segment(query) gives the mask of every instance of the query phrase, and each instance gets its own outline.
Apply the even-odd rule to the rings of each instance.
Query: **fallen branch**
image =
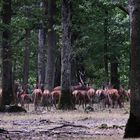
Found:
[[[81,125],[68,124],[64,124],[60,126],[58,126],[47,130],[50,131],[61,128],[66,127],[70,127],[68,126],[74,127],[78,127],[82,128],[91,129],[89,127]]]
[[[49,137],[53,135],[60,135],[58,136],[62,135],[60,136],[65,135],[72,135],[70,136],[76,135],[80,135],[83,133],[79,132],[70,132],[66,131],[60,132],[61,131],[57,132],[53,132],[48,134]],[[85,134],[86,133],[83,134],[84,136]],[[89,135],[89,134],[88,133],[88,135]],[[92,135],[92,134],[91,133],[91,135]]]
[[[32,131],[28,131],[18,130],[11,130],[7,132],[12,133],[30,133]]]

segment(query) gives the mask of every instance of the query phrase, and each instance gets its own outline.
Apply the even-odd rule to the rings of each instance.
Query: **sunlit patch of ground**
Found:
[[[85,112],[81,107],[77,110],[71,111],[65,111],[53,109],[50,110],[52,111],[43,110],[36,112],[34,112],[33,107],[31,104],[30,109],[27,113],[0,113],[0,128],[4,128],[4,129],[8,130],[9,134],[0,134],[0,140],[9,140],[7,139],[16,140],[47,140],[82,140],[119,140],[123,138],[124,131],[125,125],[129,116],[129,104],[127,103],[124,108],[119,108],[111,109],[113,108],[108,108],[104,110],[100,109],[95,109],[95,111],[89,112]]]

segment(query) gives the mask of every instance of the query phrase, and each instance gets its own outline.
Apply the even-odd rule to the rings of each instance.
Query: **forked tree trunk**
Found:
[[[4,27],[4,29],[2,35],[2,105],[9,105],[13,100],[13,89],[12,85],[13,87],[12,80],[12,62],[11,41],[10,43],[11,35],[10,28],[11,20],[11,16],[12,12],[11,7],[11,0],[3,0],[2,5],[2,20]]]
[[[130,111],[130,115],[127,123],[126,126],[124,137],[125,138],[136,138],[140,137],[140,38],[139,40],[140,34],[140,1],[138,0],[131,0],[129,1],[130,13],[130,27],[131,45],[131,72],[130,76],[131,84],[131,94]]]
[[[24,52],[24,56],[23,71],[23,85],[26,91],[26,85],[28,84],[29,72],[29,62],[30,50],[29,46],[30,42],[30,30],[26,29],[26,36],[25,41]]]
[[[71,0],[62,0],[62,7],[61,11],[62,17],[62,40],[61,57],[61,83],[62,93],[60,99],[59,105],[59,109],[71,109],[73,108],[71,94],[70,90],[71,82],[71,50],[72,46],[71,48]]]
[[[48,42],[47,57],[47,62],[46,77],[46,85],[45,87],[51,91],[53,89],[54,85],[55,68],[55,59],[56,43],[56,35],[54,29],[55,19],[54,17],[56,13],[55,14],[56,8],[56,4],[55,2],[57,1],[53,0],[48,0]]]

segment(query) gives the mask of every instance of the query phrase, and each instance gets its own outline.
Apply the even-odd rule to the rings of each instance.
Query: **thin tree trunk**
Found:
[[[13,101],[16,105],[17,103],[17,91],[14,89],[16,89],[15,85],[16,86],[15,82],[16,84],[15,78],[16,80],[15,76],[16,72],[16,61],[17,60],[13,59],[13,66],[12,75],[13,77],[12,78],[13,92],[13,98],[14,100]]]
[[[60,86],[61,78],[61,56],[62,55],[58,54],[55,64],[55,76],[54,83],[54,87],[59,86]]]
[[[130,115],[127,123],[126,126],[124,138],[136,138],[140,137],[140,100],[140,38],[139,40],[140,34],[140,1],[138,0],[131,0],[129,1],[130,13],[130,27],[131,45],[131,71],[130,76],[131,84],[131,94],[130,111]]]
[[[55,19],[54,17],[56,13],[55,14],[56,10],[56,4],[55,2],[57,1],[53,0],[48,0],[48,42],[47,57],[47,63],[46,78],[46,88],[50,90],[51,91],[53,89],[54,85],[55,68],[55,59],[56,43],[56,35],[54,29]]]
[[[30,44],[29,46],[30,42],[29,39],[30,41],[30,30],[26,29],[26,33],[25,44],[24,53],[24,57],[23,72],[23,85],[26,91],[26,85],[28,84],[29,72],[29,60],[30,52],[29,48]]]
[[[72,62],[71,63],[71,84],[73,85],[77,85],[78,83],[77,71],[76,62],[76,58],[73,58]]]
[[[107,82],[109,82],[109,77],[108,64],[108,11],[109,10],[105,9],[105,14],[104,27],[104,59],[105,73]]]
[[[61,11],[62,17],[62,40],[61,57],[61,84],[62,92],[59,104],[59,109],[71,109],[73,108],[72,104],[72,100],[70,91],[71,81],[71,51],[72,53],[71,46],[71,1],[69,0],[62,0],[62,7]]]
[[[131,52],[129,52],[129,66],[128,77],[129,75],[128,87],[130,90],[131,79],[130,81],[131,68]]]
[[[118,69],[118,59],[117,61],[116,57],[112,57],[115,59],[112,59],[111,66],[111,84],[114,88],[119,89],[120,83]]]
[[[2,105],[9,105],[13,100],[13,89],[12,85],[13,87],[12,80],[12,56],[10,38],[11,40],[11,34],[10,30],[11,18],[12,11],[11,6],[11,0],[3,0],[2,11],[2,20],[4,27],[3,33],[2,36]]]
[[[39,43],[38,48],[38,82],[40,85],[44,85],[45,83],[45,66],[46,68],[45,61],[45,54],[46,50],[45,46],[46,48],[45,43],[46,33],[45,29],[41,29],[39,30],[38,39]]]

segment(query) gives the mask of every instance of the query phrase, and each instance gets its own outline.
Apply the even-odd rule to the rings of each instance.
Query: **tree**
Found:
[[[55,76],[54,83],[54,87],[59,86],[60,86],[61,80],[61,56],[60,52],[58,52],[55,64]]]
[[[29,48],[30,44],[30,30],[26,29],[26,34],[25,43],[24,52],[24,56],[23,71],[23,85],[25,89],[23,90],[26,90],[26,85],[28,84],[29,72],[29,62],[30,50],[30,46]]]
[[[73,108],[71,94],[70,88],[71,84],[71,47],[72,49],[71,44],[71,0],[62,0],[62,7],[61,11],[62,17],[62,40],[61,57],[61,95],[59,105],[59,109],[71,109]]]
[[[54,0],[48,0],[48,41],[47,56],[47,63],[46,78],[46,88],[50,90],[52,90],[54,86],[54,82],[55,70],[55,56],[56,52],[55,54],[56,48],[56,36],[54,28],[55,22],[56,6],[56,1]]]
[[[45,66],[46,68],[45,59],[45,53],[46,51],[45,46],[46,48],[45,41],[46,35],[45,28],[44,30],[43,28],[39,30],[38,37],[38,43],[39,41],[38,50],[38,80],[37,80],[39,84],[44,85],[45,83]]]
[[[94,80],[97,87],[101,85],[102,81],[105,82],[108,78],[110,81],[110,67],[111,61],[110,54],[116,57],[118,61],[118,72],[120,76],[120,83],[125,83],[126,86],[128,81],[129,58],[127,54],[129,50],[128,31],[128,16],[126,16],[126,12],[119,9],[123,9],[118,4],[117,7],[110,2],[105,0],[87,0],[89,1],[82,0],[79,1],[73,1],[72,10],[73,15],[72,16],[72,51],[73,49],[71,63],[72,67],[71,74],[71,84],[73,85],[77,84],[78,80],[78,73],[79,71],[86,74],[86,79],[92,84]],[[51,10],[47,8],[47,15],[45,15],[44,8],[40,8],[40,2],[46,0],[35,1],[37,0],[28,0],[24,1],[23,0],[19,1],[12,1],[13,12],[14,16],[12,16],[11,26],[12,32],[11,40],[12,46],[12,53],[14,60],[15,79],[21,81],[22,81],[23,71],[23,54],[25,43],[26,34],[25,29],[30,29],[30,54],[29,77],[28,81],[30,84],[34,84],[36,80],[37,70],[38,65],[37,64],[38,50],[37,52],[38,44],[38,30],[42,28],[42,23],[46,26],[48,30],[48,34],[51,35],[51,28],[47,26],[53,17],[49,16],[49,22],[48,19],[48,11]],[[53,11],[54,13],[53,19],[54,21],[53,28],[56,34],[56,39],[55,43],[57,48],[61,47],[61,42],[59,42],[59,39],[62,35],[60,23],[60,1],[55,1],[56,3],[57,12]],[[57,54],[55,56],[56,64],[58,61],[58,65],[55,71],[57,73],[55,79],[58,79],[56,85],[60,85],[60,66],[60,61],[56,60]],[[47,61],[48,63],[48,69],[53,68],[53,66],[49,66],[49,62],[52,58]],[[0,24],[0,30],[3,30],[3,26],[4,25]],[[46,75],[47,72],[38,72],[42,73]],[[53,77],[52,82],[48,82],[48,84],[53,83]],[[42,66],[40,70],[46,67]],[[0,10],[2,4],[0,2]],[[48,50],[48,58],[50,54]],[[124,5],[128,3],[124,0],[125,1]],[[53,70],[48,70],[52,73]],[[39,37],[42,39],[43,43],[43,37]],[[56,48],[55,51],[59,51]],[[107,68],[107,63],[108,65],[108,71]],[[41,76],[44,78],[46,76]],[[51,44],[51,48],[53,48]],[[53,64],[51,60],[51,64]]]
[[[130,113],[128,121],[126,125],[125,134],[124,133],[124,138],[136,138],[140,137],[140,100],[140,63],[140,38],[139,40],[140,34],[140,1],[138,0],[129,0],[129,4],[130,10],[129,8],[130,20],[130,28],[131,46],[131,72],[130,76],[131,84],[130,82],[131,90],[131,96],[130,109]]]
[[[12,12],[11,5],[11,0],[3,0],[2,5],[2,22],[4,26],[2,34],[2,105],[7,105],[11,104],[11,103],[13,99],[13,86],[12,82],[13,84],[12,75],[12,55],[11,48],[12,50],[11,41],[11,33],[10,29]]]
[[[119,75],[118,70],[118,61],[116,57],[112,57],[111,62],[111,69],[110,67],[111,71],[111,84],[114,88],[119,89],[120,85]]]
[[[42,25],[40,30],[39,28],[38,39],[38,79],[37,77],[38,84],[40,84],[44,86],[45,82],[45,69],[46,65],[45,63],[45,59],[46,47],[45,49],[46,45],[46,28],[44,26],[44,22],[41,21]],[[43,7],[47,8],[44,2],[41,2],[40,5],[41,8],[45,8]]]
[[[104,26],[104,61],[105,73],[107,82],[109,82],[109,74],[108,61],[108,10],[105,6],[105,13]]]

